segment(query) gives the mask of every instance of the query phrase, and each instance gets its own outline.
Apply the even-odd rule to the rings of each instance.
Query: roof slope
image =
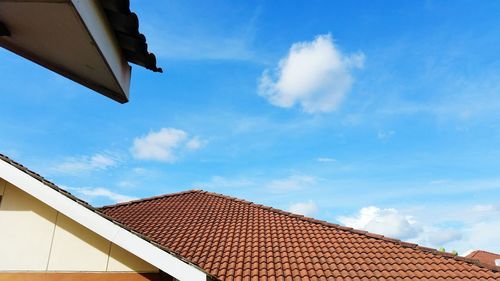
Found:
[[[477,260],[482,263],[492,266],[496,266],[495,261],[496,259],[500,259],[500,254],[497,254],[481,250],[478,250],[474,251],[465,257]]]
[[[201,191],[190,191],[150,198],[101,208],[102,212],[162,245],[185,257],[222,280],[500,280],[500,273],[497,269],[479,263],[475,261],[381,236],[312,219],[218,194]]]
[[[114,220],[86,202],[78,198],[19,163],[0,153],[0,178],[5,180],[25,191],[30,182],[16,177],[16,172],[5,168],[6,165],[12,168],[19,170],[20,174],[26,174],[30,179],[40,183],[41,186],[49,188],[55,191],[54,193],[59,195],[69,201],[61,201],[58,199],[51,198],[52,203],[63,204],[67,213],[46,202],[30,192],[26,192],[38,199],[98,234],[133,254],[163,271],[179,279],[180,277],[188,278],[179,280],[195,280],[191,277],[201,277],[205,280],[211,280],[215,278],[185,258],[157,243],[128,227]],[[81,220],[70,214],[70,210],[74,211],[74,208],[69,208],[69,206],[79,206],[78,213]],[[101,231],[109,225],[115,226],[108,235],[101,235],[104,231]],[[100,231],[95,231],[95,228],[89,227],[95,220],[95,218],[99,218],[96,224],[100,227]],[[88,212],[83,212],[86,208],[92,216],[90,218]],[[36,194],[41,195],[39,190]],[[16,182],[22,183],[20,186]],[[86,213],[86,217],[81,214]],[[34,188],[39,189],[38,185]],[[68,202],[76,202],[68,204]],[[122,231],[114,231],[117,229]]]

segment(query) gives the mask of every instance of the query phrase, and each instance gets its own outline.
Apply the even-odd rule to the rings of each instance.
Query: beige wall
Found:
[[[0,179],[0,196],[3,196],[4,191],[5,187],[5,183],[6,185],[5,181],[4,181]]]
[[[0,179],[0,196],[3,191],[3,198],[0,204],[0,271],[122,271],[155,272],[159,270],[123,249],[89,230],[14,186]]]
[[[45,270],[47,265],[47,258],[50,252],[50,248],[57,212],[39,202],[19,189],[14,187],[7,183],[4,192],[0,208],[0,249],[2,249],[0,256],[0,270],[19,269]]]

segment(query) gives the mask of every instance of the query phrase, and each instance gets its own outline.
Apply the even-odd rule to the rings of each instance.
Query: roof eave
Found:
[[[133,254],[179,280],[183,280],[204,281],[214,277],[195,265],[162,247],[161,247],[122,227],[117,223],[102,215],[95,209],[84,202],[77,200],[69,194],[63,193],[61,188],[49,186],[45,180],[34,177],[27,172],[37,175],[29,170],[18,169],[24,166],[17,167],[16,163],[5,157],[0,154],[0,177],[34,197],[99,235]]]

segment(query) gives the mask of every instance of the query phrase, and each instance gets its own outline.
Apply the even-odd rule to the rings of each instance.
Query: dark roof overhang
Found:
[[[157,67],[157,63],[155,55],[149,52],[145,36],[139,32],[139,20],[136,14],[130,11],[130,0],[100,0],[101,4],[112,28],[116,36],[119,45],[125,58],[129,62],[146,68],[155,72],[163,72],[162,68]]]

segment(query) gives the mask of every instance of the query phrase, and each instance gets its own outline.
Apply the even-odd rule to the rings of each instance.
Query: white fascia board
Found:
[[[207,274],[195,266],[190,264],[159,248],[147,241],[87,208],[13,166],[6,162],[0,160],[0,177],[63,214],[99,235],[117,245],[172,276],[177,279],[183,281],[207,281]]]
[[[131,68],[123,56],[115,35],[100,5],[97,0],[71,0],[71,2],[95,43],[97,48],[105,61],[123,92],[125,100],[128,101],[131,75]]]

